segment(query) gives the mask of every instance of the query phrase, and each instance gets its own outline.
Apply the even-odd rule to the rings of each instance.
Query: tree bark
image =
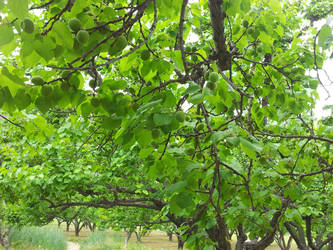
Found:
[[[66,231],[69,232],[71,221],[66,221]]]
[[[168,237],[169,241],[173,241],[172,240],[173,233],[171,232],[167,232]]]
[[[6,250],[10,250],[11,248],[9,240],[9,236],[11,228],[11,226],[9,226],[5,228],[4,227],[4,232],[2,232],[2,225],[0,222],[0,238],[1,244],[5,249]]]
[[[217,225],[205,231],[207,232],[209,237],[213,242],[217,243],[216,250],[231,250],[231,246],[230,242],[228,238],[228,232],[227,227],[224,221],[223,219],[222,223],[218,223],[222,225]]]
[[[130,239],[133,232],[131,231],[129,232],[127,232],[127,233],[124,244],[124,248],[127,248],[128,244],[128,242]]]
[[[185,241],[180,238],[182,237],[178,234],[176,234],[177,236],[178,245],[178,249],[183,249],[184,247]]]
[[[139,234],[136,230],[135,232],[136,238],[137,238],[137,242],[140,242],[141,244],[141,239],[140,232]]]

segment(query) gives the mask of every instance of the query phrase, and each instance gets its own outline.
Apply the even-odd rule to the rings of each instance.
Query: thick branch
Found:
[[[226,14],[223,10],[222,12],[222,7],[223,1],[221,0],[209,0],[209,7],[210,11],[211,23],[213,31],[213,36],[217,57],[217,64],[220,70],[222,71],[229,70],[229,69],[231,65],[231,57],[228,51],[227,52],[226,41],[224,31],[224,19],[226,18]]]

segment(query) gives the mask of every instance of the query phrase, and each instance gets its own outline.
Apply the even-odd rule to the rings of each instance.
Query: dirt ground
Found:
[[[68,240],[67,245],[67,250],[80,250],[80,245],[78,243],[70,242]]]
[[[177,240],[176,236],[173,237],[173,241],[169,241],[168,236],[163,232],[156,231],[152,232],[146,236],[142,237],[142,242],[141,246],[148,247],[146,248],[151,248],[163,250],[177,250]],[[89,235],[90,231],[86,229],[84,229],[80,232],[80,236],[78,237],[75,236],[73,227],[72,229],[71,227],[70,232],[66,232],[67,238],[70,242],[73,242],[80,243]],[[272,245],[265,249],[270,250],[280,250],[280,249],[275,242]],[[136,238],[135,234],[133,234],[129,242],[130,243],[135,244],[136,242]],[[294,243],[291,249],[292,250],[297,250],[297,248],[295,244]],[[233,241],[232,244],[233,250],[235,247],[235,241]],[[123,241],[125,238],[125,232],[121,235],[123,236]],[[68,248],[68,250],[76,250],[75,248],[71,249]],[[112,233],[112,231],[109,232]]]

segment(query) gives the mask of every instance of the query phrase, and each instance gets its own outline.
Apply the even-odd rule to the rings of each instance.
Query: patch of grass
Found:
[[[46,226],[48,227],[33,227],[13,228],[9,236],[9,240],[12,246],[16,249],[27,249],[27,246],[32,246],[28,249],[37,249],[60,250],[66,250],[67,245],[65,235],[62,230],[60,230],[54,227]]]

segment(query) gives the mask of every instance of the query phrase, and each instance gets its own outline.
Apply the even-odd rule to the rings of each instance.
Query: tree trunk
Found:
[[[185,241],[180,238],[182,237],[178,234],[176,234],[178,243],[178,249],[183,249],[184,247]]]
[[[223,220],[222,223],[220,226],[220,227],[217,225],[211,228],[206,230],[210,239],[217,244],[216,249],[217,250],[231,250],[231,246],[230,242],[228,238],[228,232],[226,226],[226,225]]]
[[[167,232],[168,237],[169,241],[173,241],[172,240],[173,233],[171,232]]]
[[[136,230],[135,233],[137,239],[137,242],[141,243],[141,237],[140,232],[139,234]]]
[[[1,245],[6,249],[4,250],[9,250],[11,249],[9,240],[9,236],[11,228],[10,226],[5,228],[4,227],[4,231],[2,234],[2,224],[0,223],[0,237]]]
[[[242,224],[239,224],[237,228],[238,233],[237,236],[237,241],[236,245],[235,250],[243,250],[244,248],[244,244],[247,239],[247,235],[244,233]]]
[[[57,224],[59,229],[62,222],[60,219],[57,219]]]
[[[71,221],[66,221],[66,231],[69,232]]]
[[[127,248],[128,244],[128,242],[130,239],[133,232],[131,231],[129,232],[127,232],[127,233],[124,244],[124,248]]]

